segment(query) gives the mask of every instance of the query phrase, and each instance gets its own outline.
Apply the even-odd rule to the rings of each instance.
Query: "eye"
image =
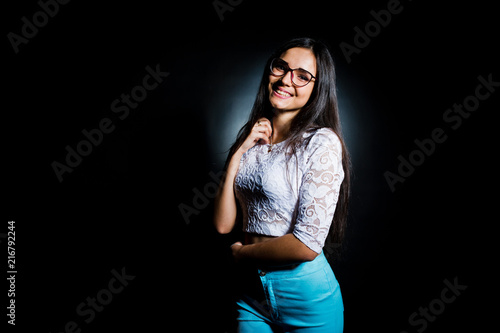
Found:
[[[306,71],[302,70],[298,70],[296,74],[298,80],[299,80],[303,82],[307,82],[311,80],[312,78],[311,74]]]
[[[309,79],[308,78],[306,75],[298,75],[298,78],[305,81]]]
[[[288,71],[288,65],[283,60],[279,59],[274,59],[276,60],[273,60],[271,67],[273,74],[281,76],[282,75],[287,71]]]

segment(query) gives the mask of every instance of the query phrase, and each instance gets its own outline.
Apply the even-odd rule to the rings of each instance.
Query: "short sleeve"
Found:
[[[331,225],[339,195],[340,186],[344,178],[344,171],[342,165],[342,148],[340,140],[334,132],[328,129],[320,129],[314,134],[305,150],[304,158],[304,170],[301,185],[299,191],[299,197],[298,208],[293,233],[297,238],[312,250],[317,253],[321,253],[323,247]]]

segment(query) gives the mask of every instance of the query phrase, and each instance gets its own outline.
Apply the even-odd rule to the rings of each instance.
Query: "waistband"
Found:
[[[276,266],[267,266],[257,267],[259,276],[265,276],[267,275],[278,278],[297,277],[307,275],[313,273],[317,271],[325,268],[325,266],[329,267],[329,264],[322,251],[314,260],[292,265]]]

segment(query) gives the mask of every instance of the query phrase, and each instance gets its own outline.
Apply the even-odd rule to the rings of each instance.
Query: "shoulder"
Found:
[[[342,144],[338,136],[332,129],[328,128],[320,128],[311,132],[304,134],[306,144],[305,151],[313,151],[321,147],[323,147],[329,150],[332,150],[337,153],[342,153]]]
[[[315,170],[338,170],[342,169],[342,142],[336,133],[332,130],[328,128],[320,128],[311,132],[305,140],[306,144],[304,147],[304,165]]]

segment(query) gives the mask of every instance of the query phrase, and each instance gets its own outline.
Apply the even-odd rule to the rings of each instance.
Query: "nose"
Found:
[[[281,79],[281,80],[284,85],[291,86],[292,84],[292,71],[288,71]]]

